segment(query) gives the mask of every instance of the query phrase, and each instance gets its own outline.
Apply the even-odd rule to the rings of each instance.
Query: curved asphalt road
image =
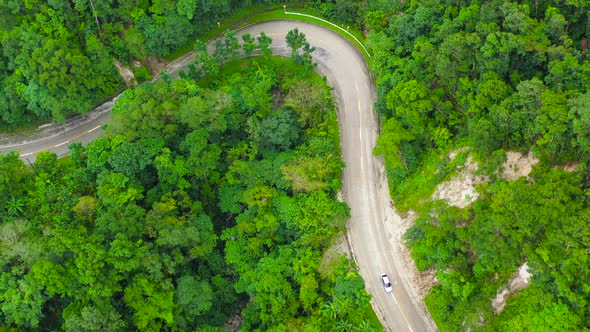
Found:
[[[295,27],[305,34],[310,44],[317,47],[313,55],[318,65],[318,72],[327,76],[329,84],[334,87],[339,116],[341,135],[342,157],[345,162],[343,191],[345,200],[351,208],[351,218],[349,222],[349,239],[368,292],[373,295],[372,305],[387,331],[410,331],[417,332],[437,330],[421,303],[417,303],[415,293],[409,284],[399,250],[400,219],[396,217],[391,207],[382,161],[372,154],[378,134],[378,120],[373,109],[374,99],[374,90],[367,66],[360,52],[346,40],[332,31],[313,24],[294,21],[271,21],[252,25],[240,31],[255,35],[264,30],[273,40],[274,54],[288,55],[289,51],[284,40],[287,31]],[[99,107],[91,114],[71,120],[68,124],[47,129],[39,138],[6,144],[6,140],[0,143],[0,153],[19,149],[23,159],[28,158],[33,161],[36,153],[42,150],[50,150],[61,156],[68,153],[67,144],[73,141],[86,143],[99,136],[102,131],[101,125],[107,122],[113,100]],[[384,292],[378,276],[384,272],[388,274],[395,287],[390,295]],[[169,71],[174,76],[179,68],[195,58],[191,53],[169,65]]]

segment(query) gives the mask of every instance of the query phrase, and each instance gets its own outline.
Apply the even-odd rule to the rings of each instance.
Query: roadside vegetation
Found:
[[[243,331],[294,330],[339,330],[380,331],[361,277],[345,254],[324,254],[343,234],[350,209],[335,198],[340,186],[343,163],[340,159],[338,125],[329,86],[315,73],[305,49],[313,49],[296,29],[287,36],[294,49],[292,60],[265,56],[236,60],[235,37],[230,31],[215,54],[198,53],[201,58],[211,57],[213,63],[188,71],[175,81],[166,76],[161,82],[145,84],[125,92],[115,105],[105,136],[86,146],[72,145],[72,156],[60,159],[50,153],[41,153],[29,168],[13,153],[1,157],[0,212],[0,328],[63,330],[68,331],[117,330],[221,330],[237,322]],[[259,52],[270,39],[251,46]]]
[[[375,153],[384,157],[392,196],[401,213],[412,210],[419,215],[405,236],[418,270],[436,270],[437,284],[424,300],[441,331],[552,331],[590,329],[590,266],[588,262],[590,208],[587,165],[590,158],[590,64],[588,60],[588,3],[576,1],[442,1],[370,2],[364,19],[370,32],[366,41],[372,54],[371,67],[376,76],[378,98],[377,109],[384,122]],[[469,154],[479,165],[478,174],[485,176],[486,181],[478,186],[479,200],[462,209],[431,199],[437,185],[453,176]],[[502,170],[507,151],[531,152],[540,160],[529,176],[510,181],[503,179]],[[524,262],[532,275],[529,287],[509,297],[503,311],[492,307],[492,301]],[[569,162],[580,166],[566,173],[563,166]],[[457,150],[462,152],[452,160],[448,154]]]

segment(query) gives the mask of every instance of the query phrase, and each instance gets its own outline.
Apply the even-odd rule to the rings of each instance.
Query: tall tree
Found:
[[[312,61],[311,53],[315,52],[315,47],[313,47],[307,42],[305,34],[299,32],[298,28],[294,28],[287,33],[286,38],[287,45],[291,48],[291,57],[294,62],[306,66],[309,70],[314,69],[315,65]]]

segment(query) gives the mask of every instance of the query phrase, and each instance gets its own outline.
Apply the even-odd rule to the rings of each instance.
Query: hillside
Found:
[[[512,1],[468,1],[452,2],[420,1],[395,3],[373,2],[367,7],[366,22],[370,31],[368,43],[373,53],[371,67],[377,76],[378,110],[385,120],[375,153],[385,158],[392,196],[399,211],[417,216],[405,237],[418,270],[435,272],[437,282],[424,300],[441,331],[519,331],[523,330],[548,331],[589,329],[590,273],[587,254],[590,244],[588,185],[588,164],[590,148],[590,65],[588,61],[587,38],[589,4],[575,1],[520,2]],[[532,276],[528,285],[506,295],[503,310],[492,302],[511,283],[516,272],[525,265]],[[530,153],[535,162],[514,157]],[[530,167],[523,174],[521,167]]]

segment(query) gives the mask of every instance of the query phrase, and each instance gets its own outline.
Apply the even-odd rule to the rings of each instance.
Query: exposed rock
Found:
[[[508,286],[503,288],[492,301],[492,306],[494,309],[495,314],[499,314],[504,308],[509,297],[518,291],[525,289],[530,284],[530,280],[532,276],[528,271],[528,266],[526,261],[517,270],[514,275],[509,282]]]
[[[523,176],[528,176],[531,171],[533,166],[537,164],[539,160],[533,157],[532,152],[529,152],[526,156],[522,153],[511,151],[506,152],[507,160],[503,165],[503,169],[504,169],[502,177],[507,180],[515,180]]]
[[[113,60],[115,66],[118,70],[120,75],[123,79],[124,80],[127,87],[135,87],[137,84],[134,78],[135,78],[133,72],[128,68],[122,65],[119,61],[115,59],[114,62]]]
[[[475,189],[475,187],[487,179],[483,176],[476,176],[475,174],[478,164],[472,160],[470,155],[467,159],[465,164],[458,174],[451,179],[438,185],[432,197],[434,199],[441,200],[445,200],[449,205],[463,208],[474,202],[480,196]],[[458,154],[453,152],[448,156],[452,159]]]

